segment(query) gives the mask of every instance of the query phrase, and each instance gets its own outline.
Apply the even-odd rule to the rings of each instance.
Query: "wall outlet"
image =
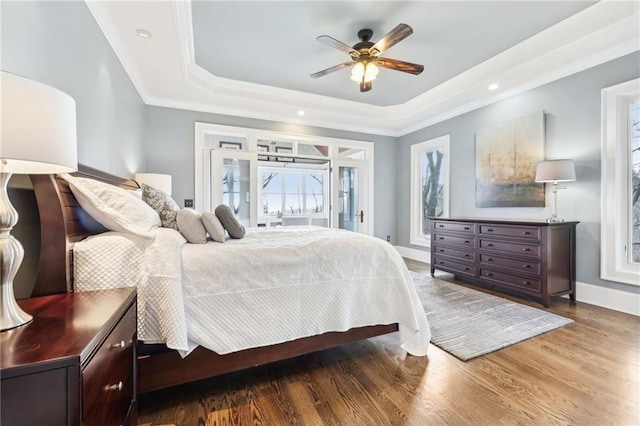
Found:
[[[193,201],[193,199],[185,199],[184,202],[184,206],[186,207],[190,207],[192,208],[194,206]]]
[[[387,238],[387,242],[390,242],[391,240],[390,235],[388,235]]]

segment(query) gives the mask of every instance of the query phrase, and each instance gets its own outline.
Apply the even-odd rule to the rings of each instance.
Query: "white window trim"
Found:
[[[602,147],[601,180],[601,279],[610,280],[640,286],[640,264],[630,262],[628,251],[630,250],[628,236],[630,188],[629,183],[628,122],[629,118],[628,109],[629,101],[640,96],[640,78],[602,89]]]
[[[422,153],[439,149],[444,151],[443,163],[444,171],[444,197],[443,216],[449,216],[449,192],[450,170],[450,154],[449,150],[450,136],[446,135],[417,144],[411,145],[411,175],[410,220],[410,244],[426,247],[430,247],[431,243],[430,232],[422,233],[421,202],[422,198],[421,193],[421,183],[422,179],[421,174],[420,158]]]

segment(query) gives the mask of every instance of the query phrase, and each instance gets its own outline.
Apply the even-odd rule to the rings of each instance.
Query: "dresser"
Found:
[[[576,226],[579,222],[548,223],[543,221],[516,221],[464,218],[430,218],[431,226],[431,271],[432,277],[436,269],[452,273],[462,280],[484,284],[494,287],[539,298],[545,307],[549,306],[551,296],[569,295],[571,300],[575,301],[576,294],[575,283],[575,242]]]
[[[22,309],[33,316],[33,321],[23,326],[0,333],[1,424],[14,426],[27,425],[128,425],[137,423],[135,360],[137,319],[135,288],[61,294],[17,301]]]

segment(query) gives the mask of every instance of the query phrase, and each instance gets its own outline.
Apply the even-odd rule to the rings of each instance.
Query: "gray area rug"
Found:
[[[428,273],[411,273],[415,286],[428,318],[432,333],[432,343],[462,360],[466,361],[570,324],[573,320],[538,309],[431,277]]]

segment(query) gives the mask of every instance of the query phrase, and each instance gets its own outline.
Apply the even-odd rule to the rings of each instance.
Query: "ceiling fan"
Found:
[[[327,35],[318,36],[317,40],[348,54],[352,60],[312,74],[311,78],[318,78],[339,70],[353,66],[351,79],[359,83],[361,93],[372,89],[372,81],[376,78],[379,71],[378,66],[417,75],[425,69],[423,65],[411,63],[378,56],[413,33],[412,29],[409,25],[401,23],[392,30],[376,43],[370,41],[373,34],[372,29],[361,29],[358,33],[358,37],[361,41],[352,47]]]

